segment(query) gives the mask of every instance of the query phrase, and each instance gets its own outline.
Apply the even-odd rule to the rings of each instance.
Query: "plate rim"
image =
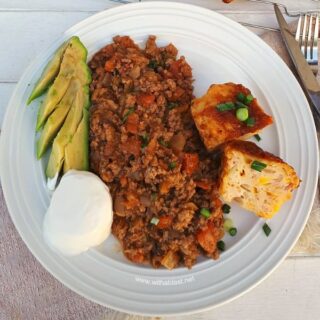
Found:
[[[220,14],[196,5],[174,2],[158,1],[160,2],[151,2],[133,3],[116,7],[99,12],[82,20],[68,29],[54,41],[50,43],[50,46],[41,50],[38,56],[42,55],[68,35],[73,29],[93,18],[99,19],[99,15],[103,16],[105,12],[111,12],[124,11],[132,7],[154,7],[156,8],[160,6],[172,7],[193,8],[214,15],[221,16],[226,19],[240,30],[244,30],[259,39],[261,45],[263,42],[259,37],[253,34],[245,28],[232,20]],[[88,299],[102,305],[107,306],[86,294],[74,286],[69,284],[63,279],[44,261],[37,256],[35,250],[33,250],[25,240],[24,233],[19,227],[19,223],[14,215],[12,209],[11,203],[6,200],[10,197],[6,185],[5,170],[4,166],[0,165],[1,183],[4,195],[10,216],[14,224],[16,229],[26,245],[33,255],[47,271],[62,283],[75,292]],[[262,277],[246,289],[230,298],[223,301],[212,306],[209,305],[205,308],[201,307],[201,308],[186,312],[163,313],[162,315],[176,315],[191,314],[197,312],[209,310],[229,302],[251,290],[258,285],[274,271],[285,258],[294,245],[301,234],[309,216],[310,212],[313,203],[314,202],[310,201],[308,210],[309,214],[305,217],[303,225],[300,227],[300,231],[297,235],[295,240],[287,251],[279,261]],[[1,159],[5,158],[4,151],[5,150],[4,135],[9,122],[9,108],[7,108],[3,122],[1,138],[0,139],[0,157]],[[25,69],[25,70],[17,83],[9,101],[8,105],[9,107],[12,103],[20,84],[25,76],[37,65],[37,58]],[[155,316],[160,314],[148,313],[139,313],[123,308],[116,307],[110,304],[110,308],[124,312],[130,312],[134,314]],[[291,71],[285,63],[281,61],[283,65],[287,69],[299,88],[306,103],[308,107],[308,103],[304,94],[300,86]],[[319,158],[318,147],[315,151],[317,161],[316,165],[317,173],[319,170]],[[314,121],[311,122],[315,140],[317,141],[317,137],[315,131]],[[313,201],[317,190],[317,185],[315,183],[312,197]],[[311,114],[310,108],[308,109],[309,117]],[[276,56],[281,60],[277,54],[273,52],[275,57]],[[268,45],[264,45],[269,49],[271,49]]]

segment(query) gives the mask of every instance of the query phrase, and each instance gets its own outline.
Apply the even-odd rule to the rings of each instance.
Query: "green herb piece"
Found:
[[[157,217],[153,217],[150,221],[151,224],[156,225],[159,223],[159,219]]]
[[[236,101],[235,104],[236,108],[248,108],[248,106],[243,103],[239,101]]]
[[[250,94],[246,96],[244,103],[247,105],[249,104],[253,101],[254,97]]]
[[[217,248],[221,251],[225,251],[225,245],[224,241],[221,240],[217,242]]]
[[[146,133],[142,134],[144,135],[140,135],[141,143],[141,147],[144,148],[148,145],[149,141],[149,135]]]
[[[249,117],[245,122],[248,127],[253,127],[255,124],[255,119],[253,117]]]
[[[206,218],[209,218],[211,215],[211,213],[209,209],[205,208],[201,208],[200,213],[200,214]]]
[[[126,113],[124,115],[122,121],[122,123],[125,123],[130,115],[134,113],[135,110],[134,107],[130,107]]]
[[[232,102],[225,102],[227,103],[222,103],[217,105],[216,107],[220,112],[227,111],[235,109],[235,104]]]
[[[150,60],[149,65],[148,63],[148,67],[152,69],[156,69],[158,66],[158,64],[156,60]]]
[[[172,170],[177,166],[177,164],[174,160],[172,163],[171,161],[168,165],[168,167],[171,171]]]
[[[234,228],[230,228],[229,231],[230,236],[235,236],[237,233],[237,228],[233,227]]]
[[[225,219],[224,222],[223,226],[225,231],[227,232],[232,228],[234,227],[232,219]]]
[[[267,167],[267,164],[261,162],[256,160],[254,160],[251,165],[251,168],[255,170],[260,172]]]
[[[255,134],[254,136],[257,141],[260,141],[261,139],[261,138],[259,134]]]
[[[263,230],[266,236],[268,237],[270,234],[272,230],[271,229],[266,222],[265,224],[264,222],[263,229]]]
[[[177,107],[178,105],[178,103],[174,102],[170,102],[167,104],[167,108],[170,110],[171,110]]]
[[[246,98],[246,96],[241,92],[239,93],[238,93],[236,97],[238,101],[239,100],[240,102],[244,102]]]
[[[221,207],[224,214],[229,214],[231,209],[231,207],[227,204],[223,204],[222,207]]]
[[[237,108],[236,115],[237,119],[242,122],[247,120],[249,116],[249,113],[247,108],[239,108],[238,110]]]
[[[169,143],[162,138],[158,138],[158,143],[162,146],[167,148],[169,145]]]

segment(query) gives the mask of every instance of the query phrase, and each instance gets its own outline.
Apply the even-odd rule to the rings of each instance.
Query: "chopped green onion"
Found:
[[[154,201],[156,200],[158,195],[156,194],[158,193],[154,192],[151,194],[151,200]]]
[[[246,98],[246,96],[241,92],[239,93],[238,93],[236,97],[237,97],[237,100],[241,101],[239,102],[244,102]]]
[[[144,134],[140,136],[140,137],[142,144],[141,142],[141,147],[144,148],[148,145],[149,141],[149,135],[146,133],[144,133]]]
[[[220,251],[224,251],[225,249],[225,245],[224,241],[221,240],[217,242],[217,247]]]
[[[172,161],[174,162],[170,162],[168,166],[170,170],[173,170],[176,166],[177,165],[176,162]]]
[[[149,64],[148,65],[149,68],[154,69],[158,67],[158,64],[156,60],[150,60]]]
[[[257,141],[260,141],[261,139],[261,138],[259,134],[255,134],[254,136]]]
[[[255,119],[253,117],[249,117],[245,122],[248,127],[253,127],[255,124]]]
[[[244,103],[247,105],[249,104],[253,101],[254,97],[250,94],[246,96]]]
[[[228,232],[232,227],[233,229],[233,223],[232,219],[225,219],[224,222],[223,226],[225,231]]]
[[[256,160],[254,160],[251,165],[251,168],[255,170],[260,172],[267,167],[267,164],[261,162]]]
[[[232,102],[225,102],[227,103],[222,103],[217,105],[216,107],[220,112],[227,111],[235,109],[235,104]]]
[[[237,233],[237,228],[234,227],[229,229],[229,233],[231,236],[235,236]]]
[[[122,123],[125,123],[129,116],[133,113],[134,113],[135,110],[134,107],[130,107],[126,113],[124,115],[122,121]]]
[[[238,108],[236,112],[236,116],[239,121],[246,121],[248,119],[249,115],[248,109],[246,108]]]
[[[205,208],[201,208],[200,213],[200,214],[206,218],[209,218],[211,215],[211,213],[209,209]]]
[[[158,142],[161,146],[166,147],[170,146],[169,145],[169,143],[162,138],[158,138]]]
[[[268,237],[270,234],[272,230],[271,229],[266,222],[265,224],[264,222],[263,229],[263,230],[266,236]]]
[[[159,219],[157,217],[153,217],[150,222],[152,224],[157,225],[159,223]]]
[[[178,103],[174,102],[170,102],[167,104],[167,108],[170,110],[171,110],[177,107],[178,105]]]
[[[236,108],[248,108],[248,106],[243,103],[239,101],[236,101],[235,104]]]
[[[223,204],[221,208],[222,208],[223,213],[227,214],[230,213],[231,207],[227,204]]]

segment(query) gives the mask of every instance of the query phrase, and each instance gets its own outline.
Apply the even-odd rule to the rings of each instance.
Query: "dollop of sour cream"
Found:
[[[111,234],[111,227],[113,219],[112,200],[108,187],[102,181],[99,177],[89,172],[73,170],[69,170],[62,178],[57,188],[54,192],[43,222],[43,233],[46,243],[54,250],[64,255],[76,255],[102,243]]]

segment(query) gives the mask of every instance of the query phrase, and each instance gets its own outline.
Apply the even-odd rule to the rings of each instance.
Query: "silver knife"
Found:
[[[318,82],[301,51],[299,46],[293,35],[289,29],[289,27],[282,14],[278,6],[274,3],[274,8],[277,20],[278,21],[281,33],[282,36],[288,51],[293,62],[307,94],[311,100],[317,114],[320,118],[320,86]]]

